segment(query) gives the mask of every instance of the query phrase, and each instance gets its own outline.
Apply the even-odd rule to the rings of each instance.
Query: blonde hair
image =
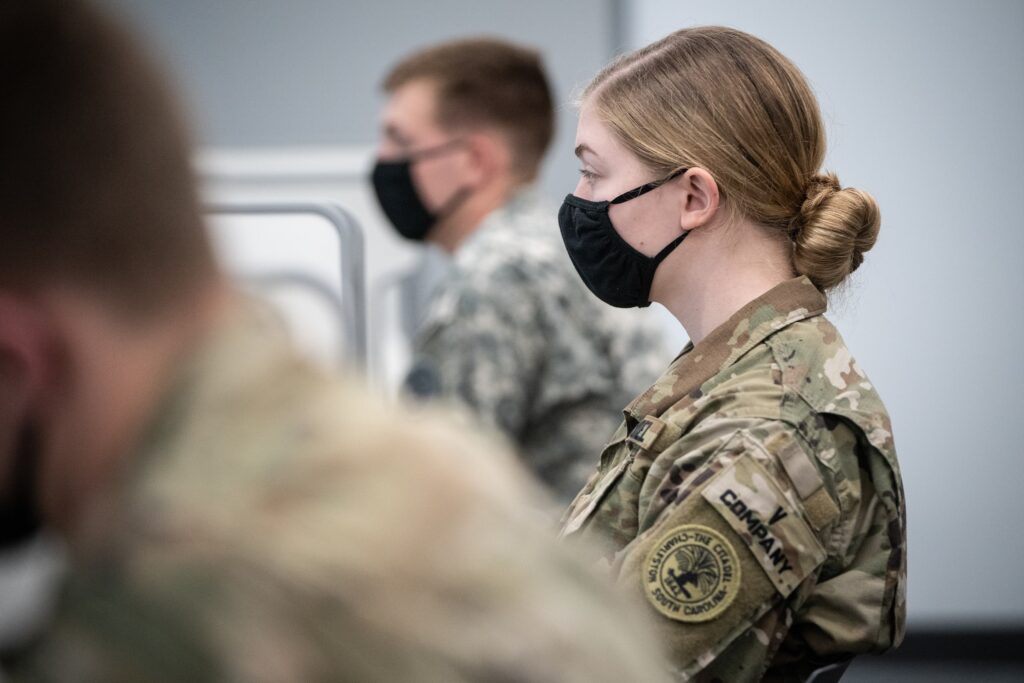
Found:
[[[740,31],[722,27],[699,27],[680,30],[605,67],[584,90],[582,98],[615,135],[654,172],[664,177],[681,168],[704,167],[715,179],[724,202],[730,209],[780,234],[791,242],[793,267],[824,292],[838,285],[863,262],[863,254],[874,245],[880,226],[879,208],[870,194],[851,188],[842,188],[835,174],[821,172],[825,151],[825,137],[817,102],[803,75],[792,62],[764,41]]]

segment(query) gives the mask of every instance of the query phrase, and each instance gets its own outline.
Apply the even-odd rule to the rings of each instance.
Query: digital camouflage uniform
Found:
[[[380,406],[360,389],[324,377],[296,358],[264,319],[246,314],[235,318],[185,366],[123,478],[96,505],[72,537],[70,570],[55,619],[36,645],[14,662],[13,681],[103,682],[304,681],[398,682],[529,681],[645,681],[658,674],[644,622],[634,624],[626,635],[616,625],[622,604],[550,535],[529,481],[512,458],[477,438],[401,407]]]
[[[484,420],[504,433],[519,448],[528,465],[566,504],[585,482],[606,439],[621,419],[621,406],[655,380],[672,358],[660,327],[646,311],[611,309],[587,291],[573,268],[558,233],[555,212],[546,210],[533,190],[526,190],[489,216],[455,254],[452,271],[440,287],[415,342],[413,366],[406,383],[412,393],[457,398]]]
[[[805,277],[783,283],[743,308],[695,347],[689,345],[657,382],[625,409],[626,419],[602,454],[599,469],[563,517],[563,535],[604,545],[602,558],[617,582],[646,602],[658,621],[678,681],[802,680],[817,666],[865,652],[881,652],[900,643],[904,631],[906,559],[904,498],[888,415],[879,397],[824,314],[826,299]]]

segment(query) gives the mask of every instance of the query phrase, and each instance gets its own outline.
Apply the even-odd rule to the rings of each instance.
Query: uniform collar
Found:
[[[655,384],[629,404],[624,411],[627,424],[631,430],[638,421],[649,415],[658,416],[685,396],[695,399],[700,397],[700,387],[708,380],[731,366],[750,350],[778,331],[795,322],[823,314],[828,306],[824,296],[805,275],[783,282],[744,306],[724,323],[716,328],[696,346],[689,344]]]
[[[516,189],[503,204],[489,213],[473,232],[456,248],[453,259],[457,265],[473,264],[479,256],[478,251],[487,251],[486,243],[491,235],[498,234],[507,229],[513,229],[519,217],[536,212],[542,204],[540,192],[534,185],[530,184]]]

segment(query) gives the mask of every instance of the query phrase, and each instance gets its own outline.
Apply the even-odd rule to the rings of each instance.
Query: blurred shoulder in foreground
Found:
[[[631,613],[565,549],[556,547],[541,511],[545,503],[509,456],[437,414],[379,403],[357,385],[328,380],[296,358],[262,314],[238,308],[185,365],[162,401],[138,453],[72,538],[72,570],[57,618],[44,638],[29,652],[18,680],[225,680],[258,681],[344,679],[366,681],[588,681],[657,680],[661,670],[641,622],[622,630]]]

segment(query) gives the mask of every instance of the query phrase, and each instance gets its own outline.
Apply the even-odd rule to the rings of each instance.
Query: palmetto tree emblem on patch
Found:
[[[719,582],[720,570],[717,562],[709,550],[701,546],[689,545],[673,555],[677,568],[669,566],[667,570],[668,580],[666,588],[677,598],[681,596],[686,600],[693,600],[694,596],[691,590],[698,595],[706,595],[711,593]],[[686,589],[688,584],[692,590]]]
[[[680,621],[697,622],[714,619],[725,610],[737,595],[740,583],[740,568],[733,545],[719,531],[700,525],[684,525],[672,529],[660,538],[649,555],[646,565],[645,592],[652,605],[664,615]]]

